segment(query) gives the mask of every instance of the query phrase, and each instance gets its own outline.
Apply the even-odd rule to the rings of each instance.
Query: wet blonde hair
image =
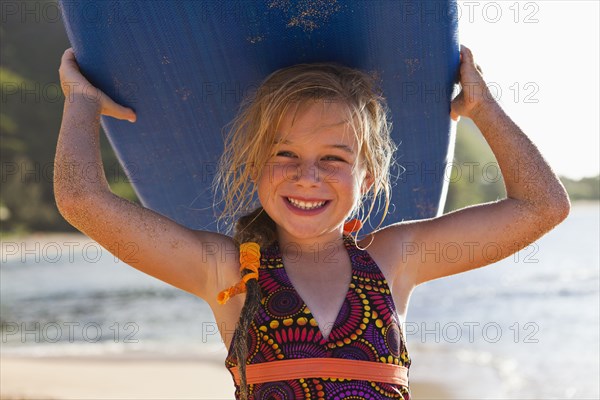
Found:
[[[267,77],[254,94],[245,99],[236,118],[232,121],[214,183],[215,193],[222,195],[222,200],[215,203],[223,209],[218,222],[225,222],[230,233],[235,220],[233,239],[238,244],[248,241],[258,242],[262,248],[268,246],[276,240],[276,226],[257,201],[257,187],[252,179],[260,176],[267,162],[272,156],[280,124],[288,111],[311,100],[337,101],[346,106],[348,122],[359,146],[359,160],[363,163],[368,174],[373,180],[373,184],[352,213],[365,225],[378,201],[380,208],[383,201],[383,214],[379,226],[388,210],[391,198],[390,171],[395,146],[390,137],[391,125],[388,108],[375,79],[367,73],[335,63],[313,63],[296,65],[278,70]],[[244,362],[238,360],[247,360],[247,330],[261,301],[260,289],[256,280],[248,280],[246,298],[236,329],[233,347],[237,358],[241,381],[240,392],[241,399],[246,399],[248,395]],[[364,200],[369,197],[373,200],[367,213],[363,208]]]

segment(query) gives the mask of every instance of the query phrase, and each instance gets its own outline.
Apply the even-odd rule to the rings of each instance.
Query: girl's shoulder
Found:
[[[415,242],[415,229],[417,226],[413,220],[408,222],[397,223],[375,231],[368,234],[358,240],[357,247],[366,251],[378,266],[389,282],[393,284],[398,276],[404,273],[408,260],[407,255],[411,250]],[[404,279],[408,278],[405,274]]]
[[[416,229],[418,228],[418,221],[408,221],[393,224],[369,233],[362,237],[356,242],[358,248],[364,249],[374,256],[382,256],[386,254],[395,254],[401,250],[403,244],[414,241]]]

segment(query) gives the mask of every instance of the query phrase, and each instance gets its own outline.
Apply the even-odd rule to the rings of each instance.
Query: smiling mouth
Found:
[[[297,208],[304,210],[313,210],[321,208],[325,206],[328,202],[328,200],[320,201],[309,201],[309,202],[286,197],[286,200],[292,205]]]

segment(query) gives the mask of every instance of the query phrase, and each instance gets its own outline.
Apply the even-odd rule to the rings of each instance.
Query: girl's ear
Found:
[[[252,163],[253,164],[249,165],[250,171],[249,176],[250,180],[255,184],[258,179],[258,173],[256,169],[254,164]]]
[[[364,195],[369,192],[374,183],[374,179],[371,174],[367,172],[362,184],[361,189],[361,195]]]

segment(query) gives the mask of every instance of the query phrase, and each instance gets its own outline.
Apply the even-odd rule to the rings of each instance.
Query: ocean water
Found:
[[[493,265],[421,285],[413,292],[404,330],[412,362],[410,378],[422,382],[441,382],[467,399],[599,399],[600,317],[599,236],[600,211],[598,203],[574,206],[568,220],[534,244],[516,254]],[[145,275],[115,259],[111,254],[94,243],[78,243],[62,239],[25,244],[8,240],[2,242],[0,271],[2,355],[29,356],[113,356],[145,357],[153,355],[189,358],[224,357],[225,351],[209,307],[201,300]]]
[[[480,269],[430,282],[418,287],[412,297],[405,329],[409,348],[426,349],[415,361],[416,366],[411,376],[425,379],[430,375],[448,378],[448,370],[459,369],[450,373],[451,387],[460,389],[465,398],[548,399],[600,399],[599,380],[600,339],[599,332],[600,317],[599,204],[575,205],[570,215],[562,224],[529,247],[497,263]]]

